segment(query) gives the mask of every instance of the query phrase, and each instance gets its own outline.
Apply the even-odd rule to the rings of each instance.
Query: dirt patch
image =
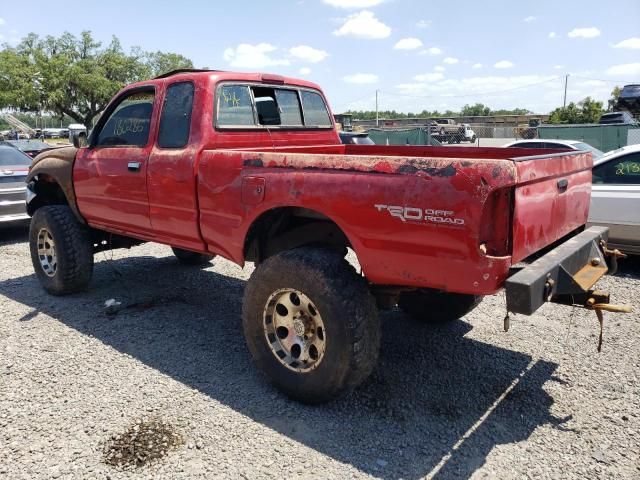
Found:
[[[140,467],[166,456],[170,450],[174,449],[184,443],[183,439],[173,426],[156,419],[138,420],[120,435],[113,435],[104,448],[104,463],[118,467]]]

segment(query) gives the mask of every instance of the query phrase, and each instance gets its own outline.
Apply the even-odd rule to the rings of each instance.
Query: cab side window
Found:
[[[327,106],[321,96],[317,93],[303,90],[301,94],[302,105],[304,110],[305,126],[311,126],[328,127],[332,125],[328,112]]]
[[[599,184],[637,185],[640,185],[640,153],[633,153],[609,161],[598,166],[593,169],[593,184]]]
[[[157,143],[160,148],[181,148],[187,145],[189,139],[192,111],[194,91],[194,85],[190,82],[181,82],[170,85],[167,89],[161,116]]]
[[[102,147],[114,146],[137,147],[144,147],[148,142],[153,105],[155,95],[153,90],[138,91],[127,96],[122,100],[111,113],[100,131],[95,146]]]

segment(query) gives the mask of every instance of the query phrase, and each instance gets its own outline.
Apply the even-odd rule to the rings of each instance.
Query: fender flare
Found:
[[[42,153],[35,158],[26,179],[29,191],[27,204],[37,198],[38,192],[33,189],[38,182],[54,182],[59,186],[63,193],[71,210],[81,223],[86,224],[86,222],[80,213],[77,206],[75,191],[73,187],[73,166],[77,151],[76,147],[65,147]]]

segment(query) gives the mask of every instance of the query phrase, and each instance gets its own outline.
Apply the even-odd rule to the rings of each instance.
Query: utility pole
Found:
[[[569,74],[566,74],[565,79],[564,95],[563,108],[566,108],[567,88]]]
[[[378,92],[377,88],[375,92],[376,98],[375,102],[376,116],[376,126],[380,125],[379,124],[378,111]]]

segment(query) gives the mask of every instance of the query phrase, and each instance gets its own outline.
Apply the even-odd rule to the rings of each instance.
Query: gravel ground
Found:
[[[206,269],[179,266],[167,247],[150,244],[98,256],[90,291],[60,299],[44,294],[33,275],[24,230],[0,230],[0,477],[9,479],[64,478],[409,478],[640,478],[640,315],[606,315],[604,351],[596,353],[598,325],[594,313],[547,305],[532,317],[515,316],[509,333],[503,333],[504,297],[490,297],[464,319],[442,327],[420,326],[397,311],[383,313],[383,342],[379,365],[371,379],[348,397],[324,406],[308,407],[290,401],[270,386],[252,366],[242,335],[240,318],[242,289],[250,271],[218,258]],[[640,312],[640,260],[626,261],[620,275],[603,279],[599,286],[612,292],[616,303],[632,304]],[[152,461],[131,457],[123,444],[130,441],[140,445],[149,442]],[[106,314],[104,302],[113,298],[126,307],[114,315]]]

